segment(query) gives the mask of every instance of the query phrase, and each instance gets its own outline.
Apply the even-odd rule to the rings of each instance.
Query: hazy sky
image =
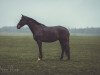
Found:
[[[100,0],[0,0],[0,27],[7,26],[16,26],[21,17],[21,14],[28,16],[38,21],[39,22],[48,26],[52,26],[59,25],[64,26],[70,28],[79,27],[77,28],[83,27],[81,28],[88,27],[100,27]]]

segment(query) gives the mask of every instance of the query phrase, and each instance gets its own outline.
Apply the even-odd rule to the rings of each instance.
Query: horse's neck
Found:
[[[43,27],[36,24],[31,23],[31,24],[28,25],[32,33],[34,34],[38,31],[42,29]]]

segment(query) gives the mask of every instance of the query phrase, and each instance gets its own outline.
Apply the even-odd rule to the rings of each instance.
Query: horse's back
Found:
[[[67,39],[65,38],[69,39],[70,34],[68,29],[64,27],[60,26],[57,26],[57,30],[59,35],[59,39]]]
[[[60,35],[65,36],[63,35],[68,36],[70,35],[70,34],[68,29],[62,26],[52,26],[54,27],[50,27],[51,31],[55,31],[56,32]]]
[[[47,42],[51,42],[62,39],[66,40],[66,38],[69,38],[69,32],[67,28],[60,26],[53,26],[51,27],[44,27],[42,31],[43,35],[42,37],[42,41]]]
[[[67,28],[60,26],[56,26],[59,33],[61,34],[65,34],[69,35],[69,30]]]
[[[63,32],[64,34],[64,32],[69,34],[69,30],[66,28],[62,26],[55,26],[51,27],[47,27],[52,30],[56,30],[60,32]]]

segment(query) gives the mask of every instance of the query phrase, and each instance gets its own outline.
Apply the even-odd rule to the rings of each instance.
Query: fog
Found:
[[[47,26],[52,26],[59,25],[69,28],[78,28],[95,27],[100,27],[100,0],[0,0],[0,27],[7,26],[16,26],[19,20],[20,20],[21,14],[25,15],[26,16],[30,17]]]

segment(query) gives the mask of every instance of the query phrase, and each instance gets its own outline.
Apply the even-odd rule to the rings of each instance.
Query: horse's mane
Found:
[[[32,18],[25,16],[23,16],[29,19],[38,25],[45,27],[47,27],[45,25],[40,23]]]

